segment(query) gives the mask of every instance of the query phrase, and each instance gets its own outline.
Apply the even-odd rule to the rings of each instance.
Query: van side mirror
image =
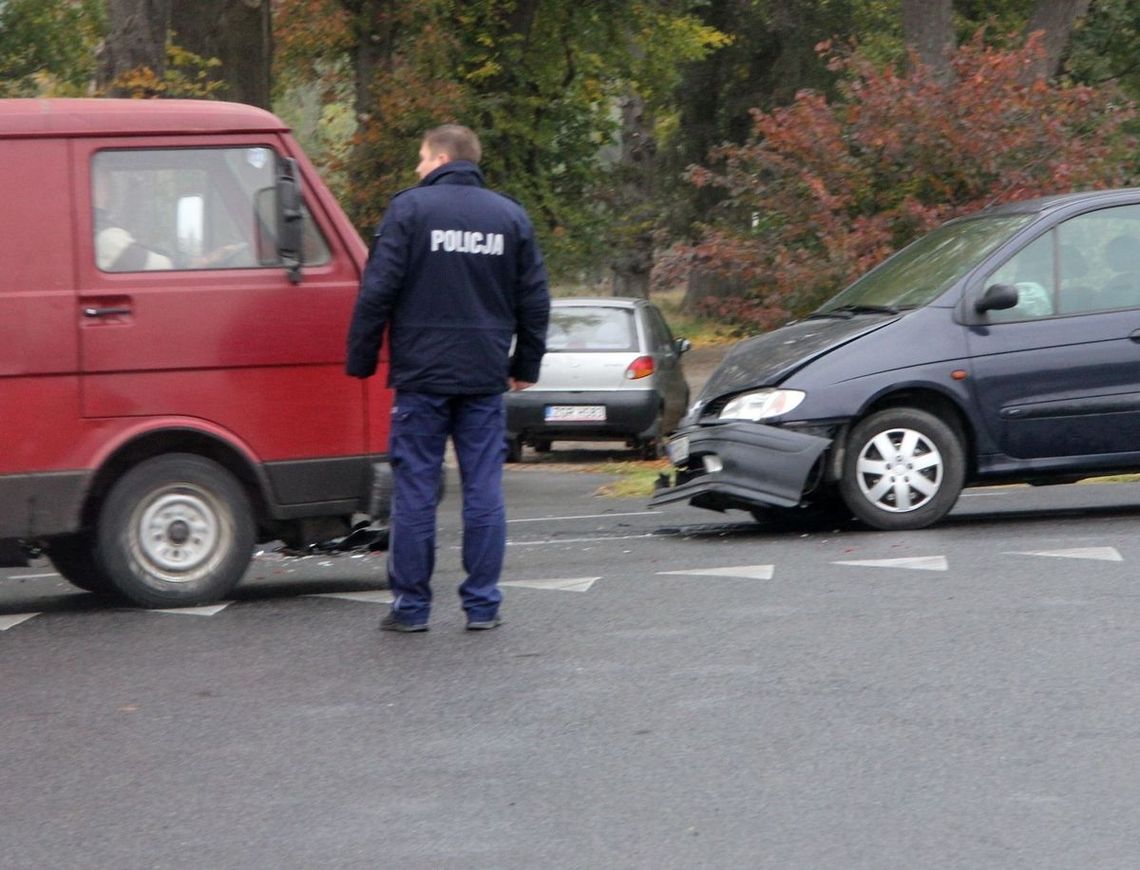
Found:
[[[301,267],[303,260],[303,212],[297,161],[293,158],[285,158],[280,161],[276,184],[277,198],[277,243],[280,260],[288,270],[290,283],[297,284],[301,282]]]
[[[995,284],[988,287],[980,298],[975,303],[975,311],[981,313],[992,310],[1006,310],[1015,307],[1019,300],[1019,290],[1014,284]]]
[[[675,350],[679,355],[685,353],[691,349],[691,342],[686,338],[678,338],[674,340],[674,346]]]

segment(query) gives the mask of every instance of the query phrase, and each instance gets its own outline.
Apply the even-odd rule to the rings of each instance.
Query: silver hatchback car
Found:
[[[686,339],[674,339],[660,311],[646,300],[615,298],[569,298],[553,300],[545,354],[539,381],[531,389],[506,394],[508,461],[519,461],[525,443],[541,453],[549,450],[554,440],[623,440],[646,458],[659,457],[663,438],[674,430],[688,407],[689,392],[680,357],[690,346]]]

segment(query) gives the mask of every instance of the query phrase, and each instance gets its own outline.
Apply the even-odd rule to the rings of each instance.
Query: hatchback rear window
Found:
[[[589,351],[596,352],[633,351],[637,349],[633,313],[631,309],[595,307],[553,307],[547,337],[547,352],[570,352]]]

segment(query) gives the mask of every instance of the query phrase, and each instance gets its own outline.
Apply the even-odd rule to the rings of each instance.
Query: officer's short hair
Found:
[[[423,140],[432,154],[446,153],[452,160],[461,160],[479,163],[482,151],[480,141],[476,133],[468,127],[456,124],[445,124],[428,130],[424,135]]]

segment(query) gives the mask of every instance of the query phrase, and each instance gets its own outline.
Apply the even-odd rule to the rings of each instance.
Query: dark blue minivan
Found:
[[[675,475],[654,494],[652,505],[684,500],[711,509],[745,508],[760,519],[790,508],[839,509],[880,530],[915,529],[935,523],[952,508],[963,486],[1004,482],[1057,483],[1108,473],[1140,470],[1140,188],[1072,194],[1005,205],[947,223],[895,254],[807,317],[734,346],[698,396],[668,447]]]

